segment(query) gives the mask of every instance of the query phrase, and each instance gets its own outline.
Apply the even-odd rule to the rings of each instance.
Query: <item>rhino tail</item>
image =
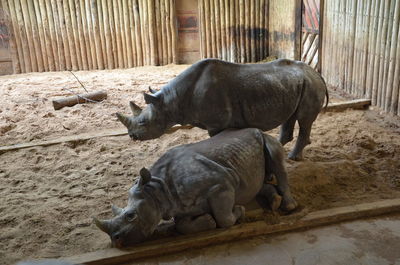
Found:
[[[322,76],[321,74],[320,76],[325,86],[325,93],[326,101],[324,109],[325,113],[326,111],[328,106],[329,100],[329,94],[328,90],[327,85],[323,77]]]

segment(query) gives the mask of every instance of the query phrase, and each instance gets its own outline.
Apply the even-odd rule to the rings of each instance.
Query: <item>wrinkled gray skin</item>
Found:
[[[134,115],[130,117],[117,113],[119,120],[128,128],[128,132],[131,138],[137,140],[144,140],[158,138],[169,128],[176,124],[190,124],[208,130],[210,137],[227,128],[246,128],[251,127],[258,128],[264,131],[272,129],[282,124],[279,139],[283,145],[293,139],[293,129],[296,121],[298,121],[300,129],[296,145],[289,155],[289,159],[298,160],[302,159],[302,151],[305,146],[310,143],[310,133],[312,124],[323,106],[324,98],[328,96],[325,83],[321,76],[309,66],[301,62],[282,59],[263,64],[251,64],[245,65],[231,63],[215,59],[205,59],[194,64],[171,81],[155,94],[144,94],[145,101],[148,105],[142,110],[131,101],[130,105]]]
[[[145,240],[152,234],[161,220],[168,220],[174,217],[176,228],[180,233],[191,233],[221,227],[230,227],[240,218],[244,215],[245,210],[243,206],[254,198],[257,194],[265,197],[273,207],[288,211],[295,209],[297,205],[296,201],[292,198],[288,185],[286,172],[283,162],[284,155],[282,146],[277,140],[270,136],[263,134],[258,128],[238,129],[228,129],[215,136],[197,143],[178,146],[168,151],[151,167],[150,171],[144,168],[140,172],[140,180],[129,190],[128,205],[124,209],[113,206],[112,210],[116,216],[110,220],[100,221],[94,218],[98,227],[110,235],[114,246],[122,247]],[[276,187],[265,182],[273,173],[278,181]],[[274,202],[274,198],[282,199]]]

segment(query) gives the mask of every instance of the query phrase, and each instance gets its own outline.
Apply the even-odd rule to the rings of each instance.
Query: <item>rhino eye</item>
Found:
[[[134,212],[127,212],[125,215],[126,219],[130,222],[134,220],[136,216],[136,213]]]

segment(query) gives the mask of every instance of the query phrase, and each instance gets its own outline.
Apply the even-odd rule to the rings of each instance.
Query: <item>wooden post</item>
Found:
[[[221,11],[219,7],[219,0],[214,0],[214,9],[215,23],[216,41],[216,49],[217,55],[216,53],[217,58],[221,59],[221,53],[222,49],[221,44],[221,26],[220,15]]]
[[[236,62],[236,51],[237,53],[236,39],[237,37],[235,28],[236,30],[237,19],[238,19],[235,14],[235,4],[236,0],[229,0],[230,15],[229,18],[229,26],[228,28],[229,32],[229,36],[230,56],[230,61],[232,62]]]
[[[261,57],[260,50],[260,31],[261,27],[260,20],[260,10],[261,12],[260,4],[260,0],[255,0],[255,25],[253,29],[255,37],[254,36],[255,46],[255,61],[259,61]]]
[[[148,5],[149,27],[149,37],[150,43],[151,61],[151,65],[159,65],[158,61],[157,44],[157,38],[155,12],[155,5],[154,0],[149,0],[147,1]],[[175,5],[173,5],[173,9],[175,9]]]
[[[205,28],[204,9],[204,2],[203,0],[199,0],[198,6],[199,6],[199,26],[200,46],[200,58],[202,59],[206,58],[206,47],[205,32]]]
[[[240,46],[241,51],[240,56],[240,61],[241,63],[245,63],[246,61],[246,51],[247,47],[246,42],[246,25],[245,20],[247,14],[245,12],[245,5],[244,0],[239,0],[239,4],[240,20],[239,19],[240,27]]]
[[[69,44],[67,31],[66,29],[64,11],[62,1],[60,1],[54,0],[57,4],[57,8],[61,33],[63,43],[64,53],[64,54],[60,56],[64,56],[65,60],[66,67],[67,71],[72,69],[72,61],[70,53],[70,48]],[[40,1],[41,5],[42,7],[42,3]],[[50,63],[50,58],[49,60],[49,65]],[[46,37],[46,41],[47,43],[47,39]],[[39,0],[42,1],[44,0]]]
[[[84,33],[86,29],[83,28],[82,17],[82,13],[80,6],[79,0],[74,0],[75,9],[76,15],[76,20],[78,35],[80,49],[81,49],[80,53],[82,58],[82,70],[88,70],[89,68],[88,58],[87,54],[85,38],[85,34]]]
[[[36,58],[35,44],[34,43],[33,36],[30,19],[28,8],[26,0],[21,0],[21,4],[20,8],[21,10],[21,14],[23,18],[23,24],[25,28],[27,42],[28,42],[29,51],[29,55],[31,64],[31,71],[36,72],[38,71],[38,66],[37,64],[38,62]]]
[[[211,22],[212,18],[210,16],[210,0],[203,0],[204,2],[204,11],[205,29],[206,49],[206,57],[208,58],[212,58],[213,56],[212,34],[211,26]]]
[[[92,62],[93,68],[94,69],[99,69],[98,62],[97,63],[96,45],[94,29],[92,18],[91,1],[92,0],[84,0],[85,2],[86,19],[87,23],[88,34],[90,46],[90,54]]]
[[[125,45],[124,50],[125,52],[126,50],[125,56],[127,57],[126,60],[127,64],[126,67],[131,68],[133,67],[133,59],[134,59],[132,55],[132,39],[130,35],[130,27],[129,16],[128,5],[127,0],[122,0],[122,6],[123,22],[124,25],[123,30],[124,34],[123,35]]]
[[[139,4],[140,9],[141,29],[142,43],[143,51],[144,65],[149,65],[150,63],[150,48],[148,32],[148,23],[147,4],[147,0],[140,0],[140,6]]]
[[[105,1],[107,2],[107,6],[109,21],[109,28],[111,36],[111,41],[112,59],[112,68],[117,68],[118,66],[118,62],[117,45],[117,41],[115,27],[115,22],[114,18],[113,5],[115,5],[115,2],[111,1]]]
[[[89,70],[95,69],[93,63],[91,53],[90,33],[88,20],[90,20],[90,18],[88,18],[86,14],[85,1],[83,0],[79,0],[79,12],[81,13],[80,18],[81,16],[81,22],[83,34],[84,41],[84,45],[86,52],[86,58],[88,69]]]
[[[166,0],[164,1],[165,5],[165,12],[166,16],[165,18],[167,38],[168,62],[168,63],[172,63],[173,62],[172,53],[172,36],[170,24],[170,16],[171,18],[170,9],[169,0]]]
[[[45,48],[46,52],[44,53],[45,57],[43,60],[47,62],[48,70],[48,71],[52,71],[57,70],[56,63],[53,46],[51,35],[49,16],[47,10],[47,6],[44,0],[40,0],[39,3],[35,1],[40,11],[39,15],[40,13],[43,28],[43,37],[45,45]],[[57,51],[57,47],[55,50]]]
[[[142,43],[141,30],[140,32],[141,26],[141,21],[139,13],[139,9],[138,0],[132,0],[134,1],[133,5],[133,9],[135,25],[135,38],[136,46],[138,61],[138,66],[140,66],[144,65],[143,58],[143,50]]]
[[[177,48],[178,50],[177,43],[177,37],[178,39],[177,32],[177,24],[176,7],[175,0],[170,0],[170,22],[171,27],[172,51],[172,63],[176,64],[178,63]]]
[[[36,19],[34,23],[36,24],[38,31],[38,36],[40,43],[40,51],[43,62],[43,71],[49,71],[48,60],[46,49],[46,44],[44,31],[44,27],[42,19],[40,10],[39,3],[38,1],[32,1],[34,2],[30,4],[33,5],[34,12],[35,16],[34,15],[35,19]]]
[[[24,72],[24,67],[22,46],[19,31],[18,33],[18,28],[15,9],[13,1],[10,1],[2,0],[2,5],[4,9],[8,12],[9,16],[9,20],[8,20],[11,26],[8,28],[13,31],[11,32],[10,33],[10,44],[11,52],[13,63],[13,73],[16,74],[23,72]]]
[[[119,13],[119,1],[113,1],[113,9],[115,26],[116,44],[117,55],[118,59],[116,63],[117,67],[122,68],[124,68],[124,58],[122,44],[122,38],[121,33],[122,35],[121,29],[121,25],[123,22],[121,17]]]
[[[161,33],[162,51],[162,64],[165,65],[169,63],[168,61],[168,57],[167,38],[166,23],[165,4],[165,0],[160,0],[160,4],[161,22]]]
[[[32,35],[33,41],[34,53],[36,54],[36,58],[38,70],[39,72],[43,72],[44,70],[43,57],[42,57],[40,41],[40,36],[38,33],[38,29],[37,22],[35,18],[36,14],[35,15],[35,10],[33,4],[33,2],[28,0],[26,3],[27,3],[27,9],[28,13],[29,21],[31,28]]]
[[[25,68],[25,72],[32,72],[33,70],[31,59],[30,50],[28,43],[27,34],[25,29],[25,25],[23,17],[22,10],[20,3],[20,1],[15,1],[14,4],[15,4],[15,8],[17,20],[18,29],[20,33],[23,58]]]
[[[74,38],[73,33],[71,18],[68,2],[68,0],[64,0],[66,1],[63,1],[63,6],[65,22],[66,26],[67,36],[69,46],[70,56],[71,56],[72,70],[76,71],[77,70],[79,69],[77,56]]]
[[[68,0],[68,4],[67,2],[70,17],[69,17],[71,25],[71,34],[73,46],[75,49],[75,53],[78,69],[81,70],[83,69],[83,64],[82,60],[81,49],[79,40],[79,36],[77,24],[76,13],[74,2],[73,0]]]
[[[55,50],[57,54],[58,55],[56,55],[58,59],[56,64],[55,65],[55,69],[61,71],[66,70],[66,64],[64,52],[64,46],[62,37],[62,33],[60,24],[60,20],[58,12],[56,0],[51,0],[51,2],[50,6],[52,11],[51,11],[53,16],[53,20],[56,38],[57,38]],[[51,62],[49,62],[50,66]]]
[[[374,63],[376,56],[376,44],[378,40],[377,38],[378,28],[378,24],[379,4],[380,0],[373,0],[372,15],[371,23],[370,26],[370,30],[373,32],[370,34],[369,43],[369,57],[367,66],[366,83],[366,95],[368,98],[372,98],[373,85],[373,81]]]
[[[53,59],[54,60],[51,64],[52,68],[54,63],[54,68],[55,70],[59,70],[59,61],[60,61],[58,52],[57,41],[57,34],[55,26],[54,17],[53,15],[51,3],[49,1],[45,1],[46,10],[47,14],[49,29],[50,37],[49,41],[51,42],[50,46],[52,51]]]
[[[250,18],[249,16],[250,22],[248,27],[248,31],[247,38],[250,38],[250,47],[249,45],[250,52],[250,56],[251,56],[248,60],[252,62],[255,62],[256,60],[256,53],[255,34],[255,15],[256,11],[255,6],[255,0],[250,0],[249,3]]]
[[[94,36],[96,50],[96,54],[98,69],[104,69],[103,53],[102,50],[101,40],[99,28],[99,21],[98,16],[97,1],[95,0],[91,0],[91,14]]]
[[[110,21],[108,5],[106,0],[101,0],[102,10],[102,16],[103,20],[102,21],[104,28],[104,32],[105,36],[104,40],[106,49],[105,48],[106,53],[106,57],[104,57],[104,60],[108,59],[107,60],[106,64],[108,69],[113,69],[114,67],[113,57],[112,44],[113,39],[112,36],[110,28]]]
[[[102,0],[98,0],[96,1],[97,11],[97,15],[100,38],[101,47],[103,62],[104,66],[103,70],[107,68],[107,47],[106,43],[105,26],[103,18],[104,10],[103,12]]]
[[[137,49],[135,41],[135,25],[134,16],[133,5],[133,1],[128,1],[128,9],[129,27],[129,33],[131,44],[132,56],[133,64],[135,67],[138,66],[138,62]]]
[[[220,20],[219,24],[220,26],[221,46],[220,51],[221,49],[221,59],[226,60],[227,60],[227,54],[226,35],[226,30],[225,17],[228,13],[228,11],[224,6],[224,0],[219,0],[219,20]]]

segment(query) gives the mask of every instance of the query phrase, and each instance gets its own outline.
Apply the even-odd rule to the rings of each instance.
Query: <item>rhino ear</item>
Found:
[[[149,86],[148,88],[150,93],[153,94],[157,93],[157,90],[153,89]]]
[[[147,170],[144,166],[140,171],[140,178],[139,183],[138,185],[140,186],[144,185],[149,182],[150,182],[151,178],[151,174],[148,169]]]
[[[134,116],[138,116],[142,111],[142,109],[132,101],[130,101],[129,104],[132,112]]]
[[[118,216],[119,215],[123,212],[123,208],[120,208],[115,205],[112,205],[112,211],[114,215],[114,216]]]
[[[152,104],[156,106],[160,104],[161,102],[161,98],[157,96],[148,94],[146,93],[144,93],[144,97],[146,104]]]

